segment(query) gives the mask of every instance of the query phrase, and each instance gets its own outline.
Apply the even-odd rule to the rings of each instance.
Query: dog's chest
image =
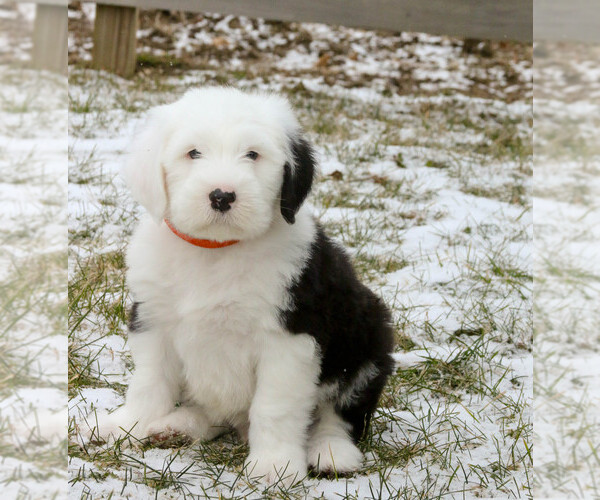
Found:
[[[167,340],[180,361],[184,396],[207,409],[215,420],[228,419],[247,412],[252,400],[256,383],[256,367],[262,351],[268,344],[269,335],[280,335],[279,309],[285,303],[287,291],[285,275],[291,272],[272,258],[250,256],[231,258],[229,254],[216,254],[219,250],[211,250],[208,258],[180,255],[175,260],[163,252],[154,254],[154,263],[146,261],[146,269],[151,266],[155,272],[143,275],[133,261],[130,267],[130,281],[135,299],[146,303],[147,309],[162,313],[157,315]],[[144,260],[152,256],[146,253]]]
[[[217,261],[196,270],[195,277],[189,271],[173,287],[173,298],[178,297],[173,306],[177,321],[172,337],[175,349],[183,364],[186,389],[194,400],[211,408],[214,412],[226,415],[246,409],[250,404],[255,384],[255,368],[264,336],[279,328],[276,301],[281,299],[281,283],[272,277],[266,266],[246,266],[242,263]]]
[[[221,249],[199,249],[175,237],[165,228],[146,220],[138,229],[130,245],[127,260],[129,266],[128,281],[135,300],[147,303],[147,311],[153,311],[155,321],[176,324],[182,321],[189,322],[195,330],[224,331],[241,335],[268,328],[279,328],[279,311],[286,308],[289,302],[289,287],[301,269],[310,243],[310,224],[302,238],[295,238],[288,234],[265,236],[259,240]]]
[[[193,328],[211,335],[216,333],[223,338],[244,336],[269,328],[276,328],[278,310],[285,299],[286,288],[279,274],[263,262],[249,263],[239,262],[234,259],[215,260],[196,267],[192,266],[183,270],[181,266],[175,266],[172,276],[177,278],[171,281],[170,291],[173,302],[173,309],[177,318]]]
[[[246,413],[251,403],[256,384],[255,369],[259,354],[254,335],[232,335],[231,332],[214,330],[193,331],[193,326],[187,321],[183,321],[171,338],[176,352],[182,363],[182,377],[184,397],[204,407],[209,415],[216,421],[230,419],[241,413]]]
[[[288,305],[290,284],[299,271],[308,242],[296,244],[288,238],[270,245],[268,241],[219,249],[198,249],[174,238],[172,234],[147,223],[140,227],[130,247],[128,255],[128,280],[135,300],[144,304],[143,311],[151,315],[149,323],[162,332],[179,361],[185,394],[197,403],[209,408],[216,418],[223,416],[228,418],[237,413],[247,411],[254,393],[256,368],[262,352],[268,348],[270,335],[281,335],[280,311]]]
[[[197,283],[198,288],[183,294],[175,306],[177,321],[170,334],[170,340],[182,364],[183,386],[185,397],[204,407],[215,420],[227,419],[248,409],[255,389],[255,369],[259,355],[257,340],[261,323],[270,315],[264,306],[261,312],[258,304],[236,291],[229,291],[218,285],[206,288]]]

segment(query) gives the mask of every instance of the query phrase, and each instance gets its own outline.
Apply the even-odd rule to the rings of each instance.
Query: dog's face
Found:
[[[265,232],[277,217],[282,217],[290,224],[294,222],[294,216],[310,190],[314,173],[314,159],[311,147],[301,138],[299,126],[287,101],[277,96],[245,93],[231,88],[207,88],[189,92],[177,102],[151,110],[147,123],[136,139],[123,173],[135,197],[157,221],[167,217],[177,229],[194,237],[218,240],[245,239],[253,238]]]

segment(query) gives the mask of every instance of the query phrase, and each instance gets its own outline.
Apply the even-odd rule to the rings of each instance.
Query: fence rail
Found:
[[[398,31],[412,31],[487,39],[514,39],[528,42],[532,41],[533,0],[307,0],[103,0],[99,3],[148,9],[155,8],[196,12],[213,12],[287,21],[321,22],[330,24]]]
[[[169,0],[102,0],[97,3],[94,43],[94,64],[97,68],[115,72],[124,76],[131,76],[135,69],[135,39],[131,34],[137,27],[137,9],[164,9],[197,12],[212,12],[287,21],[321,22],[329,24],[397,31],[411,31],[458,36],[468,38],[497,39],[508,39],[530,42],[533,36],[532,24],[533,16],[532,0],[313,0]]]
[[[534,18],[533,31],[535,40],[572,41],[577,41],[589,43],[600,43],[600,2],[596,0],[534,0]]]
[[[97,8],[94,41],[94,62],[96,66],[129,77],[135,69],[135,37],[138,9],[164,9],[197,12],[212,12],[287,21],[321,22],[330,24],[396,31],[412,31],[471,38],[526,41],[539,40],[570,40],[596,43],[600,42],[598,0],[479,0],[96,0]],[[34,42],[34,65],[62,71],[66,68],[67,20],[67,0],[33,0],[38,6]]]

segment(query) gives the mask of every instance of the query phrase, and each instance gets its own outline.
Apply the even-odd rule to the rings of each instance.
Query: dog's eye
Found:
[[[246,153],[245,158],[247,158],[253,161],[254,161],[258,158],[259,154],[257,152],[253,151],[250,151]]]
[[[195,149],[193,149],[187,153],[187,156],[191,159],[197,159],[201,157],[202,155],[202,153]]]

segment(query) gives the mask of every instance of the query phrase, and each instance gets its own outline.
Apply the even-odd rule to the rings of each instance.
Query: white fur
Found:
[[[308,462],[308,432],[318,400],[319,353],[314,339],[307,335],[292,335],[283,329],[277,316],[290,300],[286,289],[305,263],[316,228],[308,210],[301,207],[292,226],[282,218],[278,205],[285,161],[292,161],[289,141],[300,133],[288,102],[278,97],[257,94],[249,95],[230,89],[208,89],[190,92],[175,104],[154,109],[136,141],[124,173],[135,197],[152,215],[142,220],[133,237],[127,254],[128,282],[144,326],[128,337],[135,365],[124,407],[99,421],[99,434],[104,436],[129,431],[138,438],[152,436],[159,441],[181,434],[195,440],[210,440],[228,427],[234,427],[251,444],[246,471],[271,483],[283,476],[287,482],[304,477]],[[359,453],[348,437],[344,422],[323,410],[326,421],[313,429],[310,457],[321,456],[321,465],[334,466],[323,450],[333,445],[337,469],[346,470],[360,463]],[[221,249],[197,248],[174,235],[162,220],[166,216],[181,231],[195,237],[219,240],[239,239],[241,243]],[[222,215],[211,209],[207,193],[217,188],[236,192],[237,198],[229,211]],[[185,155],[191,148],[202,152],[202,158],[193,160]],[[243,156],[250,149],[261,155],[255,162]]]
[[[359,369],[345,389],[341,390],[339,382],[335,382],[327,384],[323,384],[320,388],[319,393],[319,402],[326,402],[335,400],[340,407],[349,407],[356,400],[360,393],[379,373],[379,369],[372,362],[368,362]]]
[[[349,424],[345,423],[335,411],[331,403],[326,403],[319,407],[316,423],[310,434],[308,450],[308,462],[318,472],[346,473],[357,469],[362,464],[362,454],[352,440],[349,434]]]

